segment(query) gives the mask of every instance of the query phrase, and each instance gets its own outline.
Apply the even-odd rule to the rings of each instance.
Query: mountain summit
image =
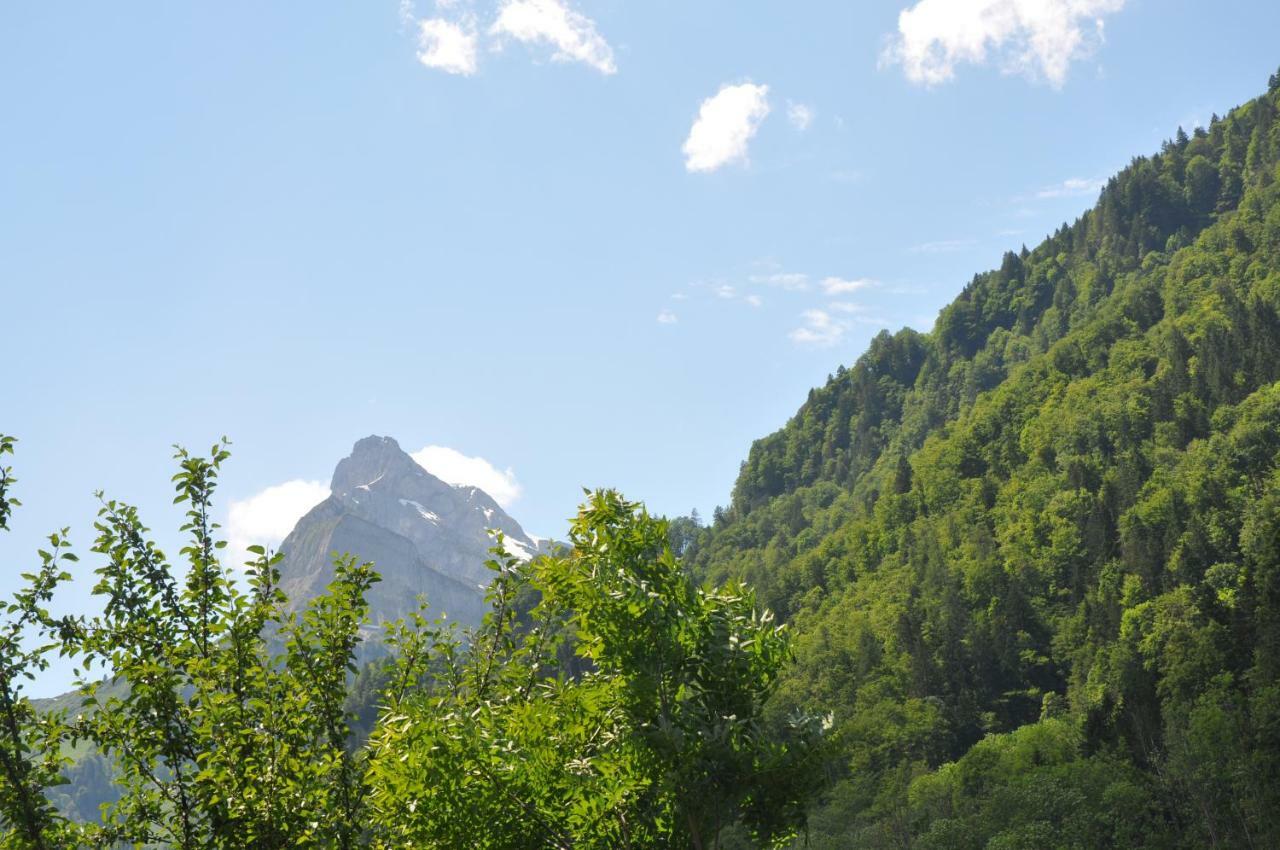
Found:
[[[450,618],[467,624],[478,623],[484,608],[483,592],[490,576],[484,565],[493,542],[488,530],[502,531],[509,552],[526,559],[540,553],[545,542],[529,535],[488,494],[476,487],[448,484],[425,470],[390,437],[371,436],[357,441],[350,455],[339,462],[332,479],[330,496],[306,514],[282,543],[281,585],[296,607],[320,593],[333,579],[333,555],[348,553],[373,562],[383,579],[368,594],[373,621],[394,619],[415,610],[418,596],[426,596],[433,613],[446,612]]]

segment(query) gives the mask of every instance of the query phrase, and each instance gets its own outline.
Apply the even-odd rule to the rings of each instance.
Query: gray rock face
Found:
[[[418,596],[426,596],[432,616],[445,611],[451,620],[477,625],[484,611],[483,594],[492,574],[484,567],[492,542],[487,529],[502,530],[509,552],[525,559],[542,553],[547,542],[530,536],[490,497],[478,488],[449,485],[424,470],[391,438],[372,436],[361,440],[335,470],[329,498],[306,514],[282,543],[281,585],[295,608],[320,593],[333,579],[333,554],[349,554],[374,563],[382,578],[369,592],[372,621],[392,620],[416,610]]]

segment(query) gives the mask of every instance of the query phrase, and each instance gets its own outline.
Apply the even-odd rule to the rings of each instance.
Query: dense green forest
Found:
[[[745,580],[795,629],[797,659],[772,706],[778,713],[817,705],[834,711],[837,748],[831,785],[811,814],[810,845],[820,848],[1280,847],[1280,304],[1280,74],[1265,95],[1135,161],[1106,185],[1095,207],[1033,249],[1007,253],[998,269],[976,276],[929,332],[883,333],[851,368],[838,370],[784,428],[753,446],[726,510],[683,543],[701,578]]]

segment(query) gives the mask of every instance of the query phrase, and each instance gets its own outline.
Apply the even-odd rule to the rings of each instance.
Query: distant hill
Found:
[[[713,581],[735,576],[754,584],[795,631],[798,663],[779,694],[777,711],[808,705],[833,711],[840,750],[833,789],[814,811],[810,839],[814,848],[1278,847],[1280,836],[1280,74],[1267,94],[1141,158],[1109,181],[1094,208],[1035,247],[1006,253],[999,268],[976,276],[927,333],[881,334],[855,365],[839,368],[783,428],[752,446],[728,506],[690,548],[694,569]]]

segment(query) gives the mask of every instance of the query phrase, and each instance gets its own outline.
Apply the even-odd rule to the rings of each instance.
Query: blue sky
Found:
[[[0,590],[10,590],[44,533],[67,524],[83,552],[90,542],[95,488],[140,505],[158,530],[177,526],[169,495],[170,443],[204,447],[224,433],[235,442],[222,496],[241,538],[281,535],[359,436],[388,433],[448,474],[489,484],[532,533],[558,535],[586,486],[616,486],[667,514],[724,503],[751,441],[777,428],[836,366],[853,362],[880,327],[929,327],[938,309],[1007,249],[1032,244],[1094,202],[1100,180],[1172,135],[1261,92],[1279,64],[1280,5],[1260,0],[950,0],[788,3],[638,0],[473,0],[315,4],[229,1],[216,4],[8,4],[0,13],[0,330],[0,431],[18,435],[21,508],[0,548]]]

